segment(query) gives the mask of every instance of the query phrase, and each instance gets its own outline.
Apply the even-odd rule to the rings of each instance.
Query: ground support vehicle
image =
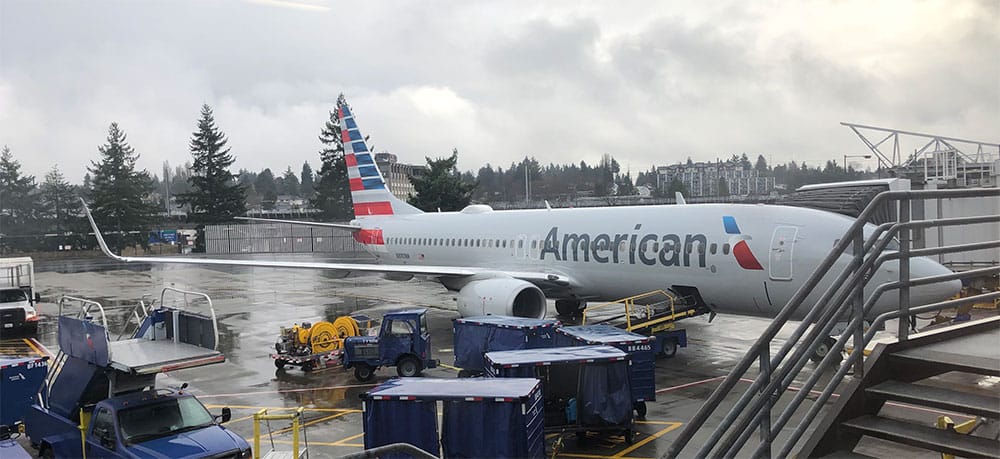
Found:
[[[11,432],[17,430],[13,427],[22,422],[47,374],[48,368],[48,357],[17,358],[8,358],[0,356],[0,426],[7,426]]]
[[[635,333],[655,338],[653,344],[655,353],[672,358],[676,353],[678,348],[687,346],[686,330],[677,327],[677,321],[711,312],[699,303],[676,304],[675,294],[661,290],[657,290],[611,302],[590,306],[583,310],[581,325],[608,324]],[[614,313],[610,316],[600,314],[617,308],[624,308],[621,313]]]
[[[634,409],[639,419],[644,419],[647,410],[646,401],[655,401],[655,361],[654,344],[655,338],[641,335],[608,325],[591,325],[587,326],[573,326],[563,327],[556,330],[555,345],[562,346],[605,345],[612,346],[625,352],[629,355],[628,375]]]
[[[541,383],[535,378],[516,378],[494,379],[477,378],[465,379],[401,378],[390,380],[361,395],[363,402],[364,442],[365,450],[394,443],[409,443],[436,456],[447,458],[495,457],[542,458],[545,454],[543,427],[544,416]],[[441,402],[441,433],[438,432],[438,402]]]
[[[30,257],[16,257],[12,258],[0,258],[0,338],[16,330],[22,330],[30,334],[36,333],[40,316],[36,308],[41,296],[35,292],[34,280],[33,261]]]
[[[456,319],[453,321],[455,366],[460,368],[459,377],[480,376],[485,370],[483,357],[486,352],[496,351],[552,347],[555,336],[554,330],[562,325],[557,319],[536,319],[491,315]]]
[[[345,338],[342,366],[346,369],[354,368],[356,379],[363,382],[371,380],[378,368],[385,366],[396,366],[398,376],[406,377],[419,376],[423,369],[437,367],[438,361],[431,358],[430,335],[428,331],[426,319],[426,307],[387,313],[383,317],[378,336],[360,336]]]
[[[270,354],[277,369],[282,371],[286,365],[299,367],[304,371],[310,371],[316,368],[340,365],[345,339],[349,337],[366,335],[373,326],[375,320],[360,314],[341,316],[332,322],[324,321],[313,323],[305,322],[288,327],[282,327],[275,347],[276,353]]]
[[[198,399],[186,391],[187,384],[173,388],[155,388],[156,375],[163,372],[224,362],[225,358],[217,349],[218,328],[211,300],[205,295],[168,288],[161,293],[159,306],[149,311],[142,303],[135,314],[141,320],[132,338],[112,341],[109,337],[104,309],[99,303],[65,296],[59,303],[58,340],[60,349],[25,420],[26,435],[42,457],[135,458],[144,457],[250,457],[251,449],[245,440],[222,426],[230,417],[230,410],[223,408],[221,416],[213,416]],[[165,306],[167,292],[181,297],[181,306]],[[193,307],[199,302],[206,306],[204,311],[196,312]],[[68,311],[75,306],[80,307],[77,314]]]
[[[545,431],[562,433],[575,432],[581,435],[585,432],[611,431],[624,434],[626,442],[632,443],[633,435],[633,419],[632,398],[628,374],[628,354],[612,346],[575,346],[538,349],[490,352],[485,355],[487,378],[532,377],[542,379],[545,417]]]

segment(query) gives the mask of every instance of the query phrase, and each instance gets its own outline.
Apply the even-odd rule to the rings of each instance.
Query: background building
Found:
[[[765,195],[770,193],[774,190],[775,184],[773,177],[760,176],[755,169],[744,169],[741,165],[719,162],[699,162],[657,167],[657,187],[662,190],[666,190],[674,179],[679,180],[686,188],[690,197],[715,196],[720,195],[720,182],[724,180],[728,193],[721,193],[727,195]]]
[[[382,174],[388,188],[391,193],[397,197],[405,201],[411,195],[415,195],[416,192],[410,180],[411,177],[418,176],[424,172],[426,166],[411,165],[399,163],[396,155],[387,152],[375,153],[375,160],[378,167]]]

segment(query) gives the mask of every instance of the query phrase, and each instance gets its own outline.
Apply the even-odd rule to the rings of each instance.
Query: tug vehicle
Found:
[[[426,308],[419,308],[388,313],[384,316],[377,336],[360,336],[345,338],[344,343],[343,365],[345,369],[354,368],[356,380],[363,382],[371,381],[377,368],[385,366],[395,366],[400,377],[419,376],[423,369],[436,367],[439,362],[431,357],[430,334],[427,327]]]
[[[321,366],[332,366],[340,363],[340,359],[346,338],[365,335],[374,325],[375,321],[365,315],[356,314],[349,316],[340,316],[332,322],[324,321],[313,323],[305,322],[287,327],[282,327],[275,348],[276,353],[271,355],[278,370],[282,370],[287,365],[300,367],[304,371],[310,371]]]

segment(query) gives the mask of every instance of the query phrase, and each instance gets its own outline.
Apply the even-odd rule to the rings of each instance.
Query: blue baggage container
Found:
[[[364,444],[366,449],[401,442],[409,443],[430,453],[448,458],[510,457],[544,458],[543,413],[541,383],[535,378],[514,378],[501,380],[476,378],[463,379],[399,378],[388,381],[361,395],[363,406]],[[442,432],[438,434],[437,404],[440,400],[443,406]]]
[[[543,348],[552,347],[555,334],[554,330],[562,325],[559,320],[553,319],[535,319],[494,315],[455,319],[453,325],[455,366],[464,370],[460,375],[481,374],[484,370],[483,354],[494,351]]]
[[[630,355],[629,378],[633,402],[640,418],[645,416],[645,401],[655,401],[655,358],[654,345],[655,337],[644,336],[605,324],[597,325],[575,326],[564,327],[557,330],[555,342],[557,346],[602,345],[610,345],[625,352]]]
[[[34,357],[30,358],[0,358],[0,425],[11,426],[16,422],[22,421],[34,400],[47,374],[48,368],[47,357]]]
[[[632,441],[633,404],[628,374],[628,354],[612,346],[573,346],[522,350],[489,352],[485,355],[487,376],[495,378],[524,377],[534,377],[542,380],[545,403],[545,431],[550,432],[593,431],[611,430],[624,432],[626,442]]]

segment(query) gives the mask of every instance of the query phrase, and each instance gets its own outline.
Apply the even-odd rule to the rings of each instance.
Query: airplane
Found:
[[[337,228],[352,231],[354,239],[376,258],[376,263],[346,263],[240,260],[187,257],[128,257],[112,254],[84,202],[86,212],[103,253],[120,262],[224,265],[335,270],[340,273],[379,273],[392,280],[408,280],[416,276],[431,278],[457,294],[457,308],[460,316],[499,315],[545,318],[548,299],[553,299],[559,315],[571,315],[583,309],[588,301],[610,301],[658,289],[668,289],[713,312],[773,318],[854,222],[850,217],[815,209],[759,204],[693,204],[493,211],[488,205],[474,204],[456,212],[423,212],[390,194],[348,104],[338,109],[355,217],[349,224],[262,219],[249,219]],[[960,281],[911,288],[912,304],[924,304],[945,299],[960,291]],[[946,274],[952,271],[925,257],[910,260],[911,278]],[[869,280],[869,291],[881,283],[898,280],[898,262],[885,263]],[[873,307],[874,315],[898,307],[888,294]],[[814,304],[827,285],[822,284],[804,304]],[[845,255],[837,263],[837,271],[851,262]],[[808,312],[801,308],[793,318],[800,319]]]

